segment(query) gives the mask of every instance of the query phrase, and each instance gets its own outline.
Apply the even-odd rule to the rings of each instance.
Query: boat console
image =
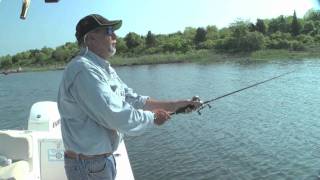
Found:
[[[0,130],[0,180],[58,180],[67,180],[64,169],[64,149],[61,135],[60,124],[60,117],[56,102],[45,101],[35,103],[31,108],[28,123],[28,130]],[[117,165],[117,180],[132,180],[134,179],[131,167],[124,142],[122,140],[115,154]]]

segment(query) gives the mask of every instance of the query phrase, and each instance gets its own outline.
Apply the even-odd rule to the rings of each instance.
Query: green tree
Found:
[[[141,37],[137,34],[133,32],[131,32],[127,34],[124,39],[126,43],[126,45],[129,49],[133,49],[141,45],[142,45],[143,41]]]
[[[231,36],[232,32],[230,28],[225,28],[227,27],[220,29],[219,32],[219,39],[223,39],[228,37]]]
[[[248,28],[249,31],[252,32],[256,31],[256,27],[255,24],[251,23],[249,23]]]
[[[283,15],[280,16],[274,19],[269,20],[268,27],[268,33],[269,35],[277,32],[278,31],[283,32],[281,33],[286,33],[290,31],[290,25],[288,21],[289,21],[288,17],[287,20],[285,19]]]
[[[240,47],[242,42],[241,42],[243,37],[244,37],[248,34],[249,30],[249,22],[245,21],[236,21],[236,22],[231,24],[230,28],[232,32],[231,37],[228,42],[229,45],[231,46],[230,49],[233,49],[237,51],[242,48]]]
[[[195,44],[198,44],[205,41],[206,39],[206,35],[207,33],[205,29],[200,27],[198,29],[197,27],[195,38],[194,36],[194,40]]]
[[[116,43],[117,54],[122,55],[126,53],[128,49],[128,46],[127,48],[126,43],[124,39],[120,37],[118,38],[117,39],[117,45]]]
[[[219,38],[219,34],[218,29],[216,26],[207,26],[206,29],[206,39],[209,40],[215,40]]]
[[[262,33],[258,32],[250,32],[243,38],[243,42],[241,46],[240,50],[243,51],[249,52],[259,50],[263,48],[264,42],[264,37]]]
[[[315,28],[314,22],[312,21],[309,21],[305,22],[305,23],[303,27],[302,33],[305,34],[312,34],[310,33],[314,32]]]
[[[238,21],[237,21],[231,24],[232,25],[228,28],[230,28],[232,32],[232,36],[236,38],[240,38],[242,36],[246,35],[249,31],[249,22],[245,21],[240,21],[242,20]]]
[[[271,34],[275,33],[275,32],[279,31],[279,24],[277,20],[278,19],[271,19],[268,24],[268,33]]]
[[[150,32],[152,31],[148,31],[146,38],[146,42],[145,42],[147,47],[150,48],[150,47],[154,47],[156,44],[156,39],[155,35]]]
[[[315,36],[319,34],[320,34],[320,20],[316,21],[312,21],[314,22],[314,29],[312,33],[310,33],[314,36]]]
[[[296,13],[296,11],[294,11],[293,17],[291,25],[291,34],[294,36],[298,36],[300,33],[301,29],[301,25],[297,18]]]
[[[308,44],[313,43],[314,39],[312,36],[303,34],[301,34],[297,36],[296,39],[300,42],[306,44]]]
[[[48,55],[42,52],[40,52],[36,54],[35,59],[36,57],[36,62],[40,64],[40,65],[44,65],[50,63],[48,61],[51,56]]]
[[[256,26],[255,24],[255,28],[258,32],[262,32],[260,33],[264,34],[266,33],[266,26],[263,20],[261,19],[257,19]]]
[[[320,20],[320,10],[311,9],[304,15],[304,19],[308,21],[309,20],[313,21],[317,21]]]
[[[279,31],[277,31],[277,32],[270,35],[268,39],[266,39],[265,44],[266,47],[272,49],[290,49],[291,45],[290,43],[292,40],[293,39],[290,33],[283,33]]]
[[[69,54],[69,51],[64,48],[63,47],[62,45],[61,47],[57,47],[55,51],[53,51],[52,56],[53,59],[58,62],[65,62],[69,61],[69,60],[71,57],[72,56],[70,52]]]
[[[286,18],[282,15],[278,17],[279,29],[280,32],[286,33],[290,32],[290,29],[289,18]]]
[[[9,55],[2,57],[0,63],[0,69],[7,69],[11,68],[12,64],[12,57]]]
[[[196,28],[190,27],[186,27],[182,35],[183,35],[184,39],[190,40],[191,42],[193,41],[196,34],[196,30],[197,32]]]
[[[42,52],[47,55],[50,56],[53,54],[51,53],[55,50],[52,48],[44,47],[41,49],[41,53]]]

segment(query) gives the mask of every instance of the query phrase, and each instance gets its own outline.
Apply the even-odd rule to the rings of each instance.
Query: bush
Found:
[[[287,49],[291,48],[291,44],[290,41],[286,40],[281,40],[283,39],[277,40],[279,39],[275,40],[269,39],[266,44],[266,47],[272,49]]]
[[[301,42],[294,40],[290,42],[291,44],[290,50],[297,51],[301,51],[305,50],[305,47],[302,42]]]
[[[11,68],[12,64],[12,59],[11,58],[7,58],[2,60],[1,59],[0,65],[0,69],[6,69]]]
[[[302,35],[297,36],[297,39],[300,43],[301,42],[305,44],[314,42],[313,41],[313,37],[309,36],[311,35],[306,35],[302,34]]]
[[[219,50],[224,50],[228,51],[237,52],[243,51],[246,52],[250,52],[258,50],[262,48],[264,43],[264,37],[261,33],[257,32],[247,32],[245,35],[236,37],[230,37],[223,39],[218,39],[215,45],[215,48]]]
[[[211,49],[215,47],[215,42],[212,40],[207,40],[204,42],[202,42],[198,44],[197,48],[200,49]]]
[[[314,38],[314,40],[315,42],[320,43],[320,35],[316,35]]]

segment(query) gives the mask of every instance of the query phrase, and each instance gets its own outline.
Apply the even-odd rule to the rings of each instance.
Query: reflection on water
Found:
[[[193,114],[173,116],[171,121],[163,126],[147,131],[144,135],[137,137],[127,137],[126,142],[131,162],[136,179],[232,179],[317,179],[320,171],[320,111],[318,107],[320,103],[320,99],[318,95],[320,91],[320,61],[314,60],[293,61],[266,63],[219,63],[207,65],[181,64],[123,67],[116,68],[119,75],[128,85],[141,94],[161,99],[172,99],[189,98],[197,94],[205,100],[210,99],[286,72],[297,69],[294,73],[227,97],[214,102],[211,109],[204,109],[202,115]],[[62,71],[52,71],[50,72],[14,74],[6,76],[0,76],[0,128],[22,128],[26,126],[29,109],[34,101],[55,100]]]

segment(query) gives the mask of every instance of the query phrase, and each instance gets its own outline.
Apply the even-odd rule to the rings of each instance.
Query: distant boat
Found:
[[[23,70],[20,66],[18,69],[14,70],[10,69],[12,70],[6,70],[0,73],[1,75],[1,73],[5,75],[7,75],[13,73],[18,73],[23,72]]]

